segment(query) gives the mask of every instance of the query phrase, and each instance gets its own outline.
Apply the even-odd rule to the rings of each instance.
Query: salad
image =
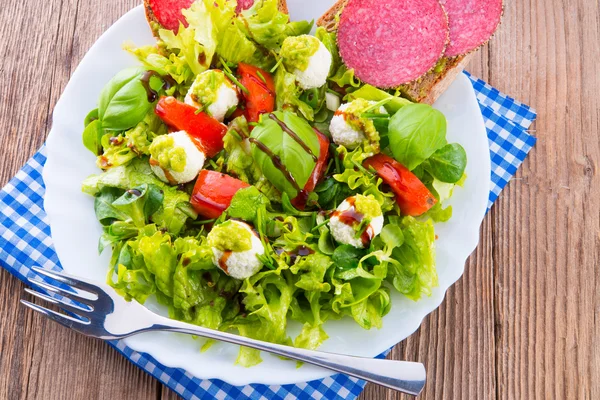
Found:
[[[122,297],[144,303],[151,295],[167,307],[171,318],[266,341],[315,349],[329,337],[322,325],[330,319],[351,318],[364,329],[379,328],[391,306],[390,291],[396,290],[413,301],[429,295],[437,283],[434,222],[448,221],[453,211],[445,202],[465,179],[466,153],[459,144],[446,142],[446,117],[428,105],[411,103],[394,90],[382,90],[361,82],[341,63],[334,34],[319,28],[311,35],[312,22],[293,22],[277,8],[277,0],[259,0],[250,8],[237,14],[235,1],[198,0],[182,13],[187,21],[174,30],[158,29],[157,45],[139,47],[127,42],[123,48],[139,61],[139,66],[118,72],[103,88],[96,108],[86,116],[82,143],[93,153],[102,172],[83,181],[83,191],[94,197],[95,214],[103,229],[98,252],[113,251],[106,280]],[[259,351],[241,347],[237,363],[250,367],[261,361]],[[303,323],[301,333],[292,339],[286,330],[289,319]]]

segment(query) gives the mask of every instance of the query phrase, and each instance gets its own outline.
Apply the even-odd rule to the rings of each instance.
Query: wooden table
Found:
[[[600,105],[600,75],[597,63],[600,58],[599,12],[597,0],[535,0],[507,2],[502,27],[490,43],[479,51],[468,69],[475,75],[537,109],[539,115],[534,131],[539,141],[511,183],[505,189],[482,225],[480,245],[468,261],[463,278],[450,289],[442,306],[424,320],[419,331],[394,349],[391,357],[425,362],[429,380],[421,399],[459,399],[523,398],[600,399],[600,181],[598,177]],[[0,89],[0,186],[6,183],[43,143],[51,125],[51,112],[75,67],[90,46],[114,21],[136,4],[136,0],[81,1],[77,0],[23,0],[4,2],[0,10],[0,75],[2,82]],[[0,276],[0,399],[121,399],[176,398],[175,394],[137,368],[103,342],[82,337],[19,306],[24,285],[2,270]],[[396,398],[400,395],[369,385],[361,398]]]

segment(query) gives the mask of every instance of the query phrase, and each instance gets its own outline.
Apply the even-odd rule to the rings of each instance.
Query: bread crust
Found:
[[[144,6],[146,18],[152,31],[153,35],[157,38],[159,38],[158,33],[158,29],[160,28],[160,24],[150,5],[150,0],[144,0]],[[278,0],[278,8],[281,13],[290,14],[288,9],[286,0]]]
[[[431,104],[445,91],[469,62],[472,57],[473,52],[468,54],[446,59],[446,64],[442,71],[437,72],[436,67],[417,79],[401,86],[401,91],[403,95],[413,101]],[[339,0],[317,20],[317,25],[324,28],[330,32],[337,30],[336,16],[339,15],[348,2],[348,0]]]

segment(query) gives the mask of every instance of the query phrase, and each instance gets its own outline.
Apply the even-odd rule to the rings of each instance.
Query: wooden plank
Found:
[[[135,4],[134,0],[119,4],[83,2],[79,5],[77,0],[54,0],[46,2],[25,1],[0,9],[0,49],[6,61],[0,68],[3,76],[7,78],[0,89],[0,107],[2,114],[0,122],[0,146],[3,150],[3,157],[0,161],[0,185],[4,184],[43,143],[50,126],[50,114],[74,67],[90,45],[106,28],[106,23],[116,19]],[[157,397],[158,383],[134,366],[103,342],[83,337],[25,309],[17,302],[23,293],[23,285],[4,271],[0,271],[0,309],[3,316],[0,320],[0,371],[0,398],[54,399],[109,398],[147,399]]]
[[[498,398],[545,398],[584,399],[598,398],[600,371],[598,364],[599,330],[597,319],[600,308],[598,272],[600,246],[599,231],[600,190],[597,169],[600,154],[598,134],[599,110],[598,91],[600,84],[596,63],[600,56],[599,39],[598,3],[583,0],[553,2],[535,1],[506,3],[508,23],[521,29],[504,30],[496,39],[491,58],[491,83],[533,105],[540,115],[536,125],[539,141],[519,175],[499,200],[494,215],[496,289]]]

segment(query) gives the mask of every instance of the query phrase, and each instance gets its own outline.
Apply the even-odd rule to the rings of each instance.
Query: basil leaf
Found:
[[[100,119],[103,119],[106,110],[111,100],[115,95],[119,91],[127,84],[133,80],[139,78],[144,73],[144,69],[139,67],[131,67],[123,70],[116,74],[104,87],[100,95],[98,103],[98,115]]]
[[[90,111],[86,116],[84,120],[84,127],[86,127],[92,122],[99,119],[99,113],[98,108],[95,109]]]
[[[145,70],[141,68],[130,68],[120,72],[106,85],[101,94],[99,102],[98,115],[102,122],[104,129],[109,130],[125,130],[133,127],[142,121],[152,106],[152,103],[148,101],[148,95],[140,79]],[[161,80],[155,76],[150,79],[150,86],[155,90],[160,90],[163,84]]]
[[[390,144],[390,148],[395,159],[411,170],[412,170],[431,156],[434,152],[443,147],[446,143],[446,120],[444,115],[439,111],[426,104],[408,104],[403,107],[394,114],[390,120],[388,133]]]
[[[465,150],[460,144],[456,143],[448,144],[435,152],[428,160],[428,165],[424,168],[440,181],[447,183],[455,183],[459,181],[463,175],[466,167],[467,157]]]
[[[90,122],[83,131],[82,138],[84,146],[89,150],[96,156],[103,154],[103,148],[101,144],[101,140],[104,134],[103,127],[101,121],[96,119]]]
[[[267,147],[274,157],[262,150],[253,142],[251,146],[251,154],[257,164],[264,175],[279,191],[287,193],[291,200],[298,195],[298,188],[304,188],[316,164],[313,158],[291,135],[284,131],[276,121],[270,118],[267,114],[263,114],[260,123],[252,130],[251,137]],[[299,137],[298,138],[307,146],[317,158],[320,153],[320,147],[317,135],[306,121],[289,111],[278,112],[272,113]],[[280,160],[283,167],[291,176],[297,185],[292,183],[290,178],[283,173],[278,167],[279,163],[276,157]]]
[[[363,251],[354,247],[350,245],[343,245],[336,248],[332,255],[332,259],[337,268],[343,270],[348,270],[355,269],[358,267],[360,259],[363,255]]]

